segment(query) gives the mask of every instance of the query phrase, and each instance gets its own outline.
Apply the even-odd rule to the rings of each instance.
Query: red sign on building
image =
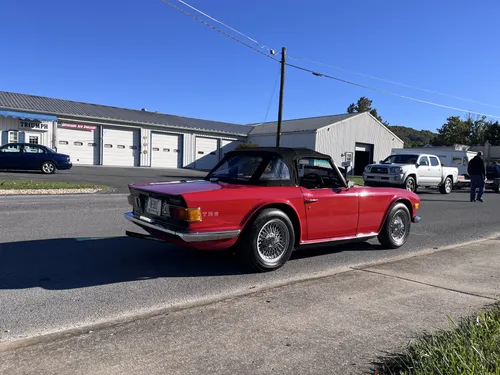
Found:
[[[64,123],[59,127],[65,128],[90,131],[96,130],[97,127],[92,125],[76,124]]]

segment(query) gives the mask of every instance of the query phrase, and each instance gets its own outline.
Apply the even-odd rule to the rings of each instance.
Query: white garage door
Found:
[[[219,160],[218,139],[210,138],[196,137],[196,157],[195,168],[202,170],[210,170],[217,164]]]
[[[180,135],[161,133],[152,133],[151,142],[152,149],[151,154],[151,167],[168,168],[180,168],[182,165],[182,139]]]
[[[223,158],[226,153],[230,151],[233,151],[241,142],[242,141],[223,140],[221,140],[221,153],[220,157]]]
[[[72,163],[76,164],[93,165],[98,164],[99,158],[99,145],[96,141],[96,131],[94,130],[89,131],[61,128],[57,128],[57,152],[69,155]]]
[[[126,166],[139,166],[140,148],[140,134],[139,130],[107,128],[103,128],[103,165]]]

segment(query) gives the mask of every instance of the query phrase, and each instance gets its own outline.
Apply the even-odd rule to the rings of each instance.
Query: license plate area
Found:
[[[145,211],[149,214],[157,216],[161,216],[162,206],[162,200],[156,198],[148,197],[146,201],[146,204]]]

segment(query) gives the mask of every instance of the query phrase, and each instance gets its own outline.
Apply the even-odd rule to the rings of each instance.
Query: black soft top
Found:
[[[263,155],[269,155],[271,154],[281,156],[287,164],[293,164],[294,161],[301,158],[308,157],[318,158],[325,159],[331,159],[329,155],[323,154],[308,148],[304,148],[272,147],[251,147],[249,148],[243,148],[231,151],[226,153],[226,155],[238,154],[245,153],[255,153]]]
[[[206,178],[207,180],[211,173],[215,170],[229,158],[239,155],[258,155],[264,158],[261,165],[254,174],[253,178],[246,182],[242,182],[242,183],[254,185],[273,186],[295,186],[299,183],[298,179],[297,170],[298,160],[302,158],[314,158],[330,160],[334,164],[329,155],[323,154],[307,148],[267,147],[254,147],[250,148],[243,148],[227,152],[224,157],[209,173]],[[290,174],[290,179],[286,180],[260,180],[259,178],[267,164],[269,160],[276,157],[281,158],[288,167]]]

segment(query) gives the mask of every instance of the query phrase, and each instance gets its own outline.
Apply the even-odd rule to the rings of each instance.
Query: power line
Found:
[[[468,113],[475,114],[483,116],[496,118],[500,118],[500,116],[482,113],[445,105],[433,102],[423,100],[407,96],[394,93],[389,91],[383,90],[349,81],[347,80],[331,76],[327,74],[317,72],[294,64],[286,63],[286,65],[296,69],[311,73],[316,76],[322,77],[334,80],[348,84],[363,88],[393,96],[431,105],[463,112]]]
[[[205,21],[204,21],[184,10],[165,0],[162,0],[162,2],[181,12],[190,17],[220,33],[233,40],[251,49],[268,58],[278,62],[280,61],[262,51],[244,42],[225,32],[219,29]]]
[[[477,104],[496,108],[500,108],[499,106],[478,101],[436,91],[406,84],[358,72],[327,64],[306,58],[296,57],[288,55],[287,58],[294,60],[299,60],[315,64],[334,69],[337,69],[349,73],[368,78],[412,89],[430,93],[442,96]],[[244,37],[256,44],[259,48],[268,50],[270,52],[273,50],[247,35],[222,22],[182,0],[177,0],[181,3],[208,18],[218,23]]]
[[[368,78],[400,86],[434,94],[452,98],[473,103],[491,107],[500,108],[500,106],[495,105],[473,100],[435,91],[394,81],[370,75],[350,70],[336,66],[329,65],[324,63],[309,59],[305,58],[295,57],[288,55],[289,58],[293,60],[299,60],[308,62],[312,63],[326,67],[343,71],[349,73]]]
[[[271,49],[269,47],[262,45],[256,40],[241,32],[218,20],[211,16],[194,7],[187,3],[182,0],[177,0],[181,3],[201,14],[210,19],[222,25],[240,35],[246,38],[254,43],[263,49],[267,49],[270,53]]]
[[[293,64],[285,63],[286,65],[299,70],[311,73],[316,76],[323,77],[370,90],[397,97],[421,103],[472,114],[495,118],[500,118],[499,116],[463,109],[457,107],[449,106],[429,101],[419,99],[408,96],[397,94],[389,91],[383,90],[335,77]],[[243,45],[274,61],[281,62],[279,60],[244,42],[204,21],[184,10],[179,8],[165,0],[161,0],[166,4],[218,32]],[[255,40],[240,32],[240,34],[255,42]],[[221,21],[216,21],[219,23],[225,25]],[[178,0],[178,1],[186,4],[184,1]],[[193,6],[192,8],[196,10]],[[259,46],[261,45],[257,42]]]
[[[265,117],[263,122],[258,125],[264,124],[267,120],[267,119],[272,102],[273,101],[276,90],[280,76],[280,71],[277,72],[277,73],[275,82],[273,86],[273,89],[268,106]]]

